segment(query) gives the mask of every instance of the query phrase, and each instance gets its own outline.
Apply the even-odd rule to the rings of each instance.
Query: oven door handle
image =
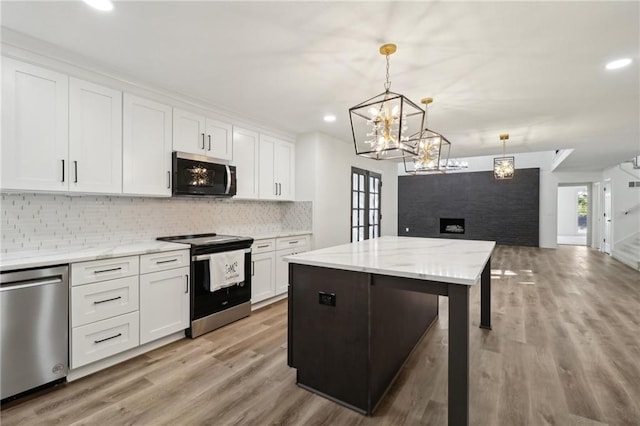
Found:
[[[192,256],[192,261],[199,261],[206,260],[210,260],[212,256],[213,256],[218,253],[214,253],[212,254],[207,254],[195,256]],[[251,249],[249,248],[243,250],[246,253],[251,253]],[[232,251],[236,251],[234,250],[229,250]]]

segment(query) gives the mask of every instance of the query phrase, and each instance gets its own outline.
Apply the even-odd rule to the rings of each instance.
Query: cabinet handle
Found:
[[[118,333],[118,334],[113,336],[98,340],[94,340],[94,343],[99,343],[116,338],[122,336],[122,333]]]
[[[297,240],[295,241],[289,241],[288,244],[296,244],[300,242]]]
[[[205,149],[205,133],[200,134],[202,135],[202,149]]]
[[[78,183],[78,167],[77,169],[78,162],[76,161],[74,161],[74,174],[75,176],[74,183]]]
[[[275,188],[274,193],[274,195],[278,195],[277,190],[278,186],[277,188],[277,183],[274,183]]]
[[[117,297],[108,299],[99,301],[95,301],[92,303],[97,304],[105,303],[107,302],[117,300],[123,298],[120,296]]]
[[[251,261],[251,276],[254,276],[254,261]]]
[[[64,182],[65,180],[65,160],[63,159],[61,160],[62,164],[62,178],[61,182]]]
[[[185,286],[185,294],[188,294],[189,290],[189,275],[187,274],[185,274],[186,281]]]
[[[282,185],[281,183],[277,184],[279,185],[279,195],[282,195],[282,191],[281,190]]]
[[[208,151],[211,151],[211,135],[208,135]]]
[[[102,270],[98,270],[94,271],[94,274],[109,272],[111,272],[118,271],[122,269],[122,267],[116,267],[118,268],[114,268]]]
[[[264,244],[266,245],[260,245],[256,247],[258,248],[265,248],[269,247],[269,244]]]
[[[169,171],[167,171],[168,180],[168,184],[167,189],[170,189],[171,187],[171,172]]]
[[[161,261],[156,261],[156,264],[162,264],[174,262],[178,260],[179,259],[175,258],[173,259]]]

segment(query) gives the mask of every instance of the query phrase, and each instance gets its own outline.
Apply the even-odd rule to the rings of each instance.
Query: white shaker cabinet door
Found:
[[[140,275],[140,344],[144,344],[178,331],[183,330],[189,327],[189,304],[190,296],[189,279],[190,267],[184,267],[170,270]]]
[[[3,189],[46,191],[67,191],[69,176],[68,151],[68,77],[63,74],[3,57],[2,62],[2,163],[1,180]]]
[[[274,296],[275,292],[276,255],[275,252],[268,252],[266,253],[256,254],[252,255],[252,280],[251,284],[252,288],[251,302],[255,304],[256,303]]]
[[[233,153],[232,142],[232,126],[231,124],[208,118],[206,120],[206,134],[205,155],[213,158],[227,160],[232,160]]]
[[[203,155],[205,154],[206,143],[207,139],[205,133],[205,118],[204,116],[176,108],[173,108],[173,150],[188,153]]]
[[[74,78],[70,78],[69,89],[69,146],[70,176],[69,191],[93,193],[108,193],[117,194],[122,192],[122,92]]]
[[[268,136],[260,135],[259,150],[259,191],[260,199],[269,199],[274,200],[278,198],[277,194],[278,190],[275,179],[275,155],[277,140]]]
[[[236,166],[237,186],[237,193],[235,198],[255,199],[259,199],[259,137],[258,133],[245,129],[234,127],[233,132],[233,160],[232,165]]]
[[[288,290],[288,262],[284,261],[282,257],[292,255],[297,251],[294,249],[290,249],[286,250],[280,250],[276,252],[276,273],[275,294],[278,295],[286,293]]]
[[[276,145],[275,156],[275,181],[278,185],[278,199],[285,201],[293,201],[295,192],[294,188],[295,164],[295,147],[293,144],[282,141],[281,141]]]
[[[170,106],[125,93],[123,100],[123,193],[128,194],[159,196],[171,196],[171,163],[172,141],[172,110]]]

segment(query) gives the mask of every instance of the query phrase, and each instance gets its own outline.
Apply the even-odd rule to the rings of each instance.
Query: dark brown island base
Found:
[[[298,385],[361,413],[371,415],[382,399],[416,344],[438,318],[438,296],[449,296],[449,378],[448,419],[450,425],[469,425],[469,287],[481,281],[481,327],[490,329],[490,258],[495,242],[397,237],[383,237],[289,256],[288,364],[297,369]]]

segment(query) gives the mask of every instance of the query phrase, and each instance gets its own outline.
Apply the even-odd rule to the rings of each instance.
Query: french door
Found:
[[[351,186],[352,190],[351,203],[351,242],[380,237],[381,211],[381,189],[382,183],[380,174],[359,168],[352,167]]]

